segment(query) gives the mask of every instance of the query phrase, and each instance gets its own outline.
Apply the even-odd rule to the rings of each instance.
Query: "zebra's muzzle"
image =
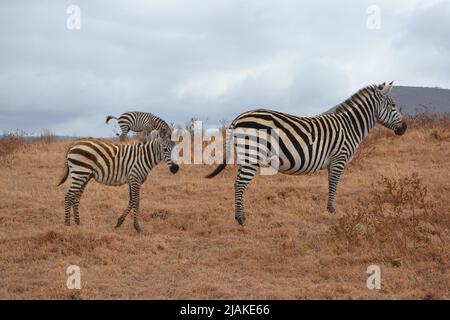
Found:
[[[179,166],[175,164],[174,163],[171,167],[170,165],[170,172],[174,174],[178,172],[179,168]]]
[[[395,132],[395,134],[400,136],[404,134],[406,132],[407,126],[406,122],[403,120],[400,127],[396,128],[394,132]]]

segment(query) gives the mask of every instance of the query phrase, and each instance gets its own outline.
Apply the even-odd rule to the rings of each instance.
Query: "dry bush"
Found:
[[[15,153],[27,143],[25,143],[24,132],[18,131],[14,133],[4,133],[0,140],[0,166],[6,166],[10,167],[13,161]]]
[[[34,140],[37,142],[43,144],[48,144],[52,143],[56,141],[56,137],[54,133],[47,129],[45,129],[38,135],[37,139]]]
[[[11,167],[19,151],[24,149],[32,145],[46,146],[49,145],[57,140],[55,135],[45,128],[43,131],[36,136],[31,135],[22,130],[18,130],[14,132],[5,132],[0,138],[0,166]]]
[[[438,141],[450,141],[450,114],[448,113],[441,115],[432,114],[422,112],[424,113],[418,113],[414,115],[406,117],[409,129],[413,128],[425,132],[427,136]]]
[[[389,129],[378,127],[377,126],[361,144],[358,148],[355,155],[353,159],[349,164],[351,168],[364,168],[366,161],[370,160],[377,152],[377,146],[381,144],[394,135]]]
[[[366,247],[377,250],[383,256],[398,255],[413,255],[421,248],[438,248],[442,241],[440,229],[436,223],[438,214],[429,195],[427,187],[423,185],[417,172],[399,179],[384,177],[374,186],[370,194],[370,199],[364,202],[360,200],[354,211],[346,213],[332,230],[332,234],[338,242],[338,248],[351,251],[357,247]]]
[[[353,167],[362,168],[364,165],[365,161],[371,158],[375,152],[377,147],[376,146],[376,145],[371,137],[367,138],[369,139],[364,140],[357,150],[357,151],[353,159],[348,166]]]
[[[404,117],[408,126],[407,134],[413,130],[422,133],[426,139],[430,138],[439,142],[450,141],[450,114],[439,115],[422,112],[414,115]],[[360,145],[353,159],[350,164],[350,168],[365,168],[365,165],[377,152],[378,145],[382,145],[387,139],[395,138],[395,134],[391,130],[377,126]]]
[[[421,112],[422,113],[417,113],[413,115],[410,115],[405,118],[409,126],[417,127],[420,128],[433,129],[438,126],[442,126],[447,127],[450,125],[450,114],[446,113],[442,115],[439,115],[431,113]]]

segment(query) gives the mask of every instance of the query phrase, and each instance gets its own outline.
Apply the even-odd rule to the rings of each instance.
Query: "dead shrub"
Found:
[[[23,149],[28,146],[35,144],[39,144],[41,146],[48,145],[56,141],[56,137],[53,133],[46,129],[45,128],[42,132],[36,135],[29,134],[22,130],[17,130],[14,132],[4,132],[2,136],[0,136],[0,166],[8,167],[12,167],[15,158],[18,151]]]
[[[331,230],[331,234],[336,241],[338,249],[350,251],[358,247],[368,247],[376,250],[384,256],[403,255],[414,254],[418,249],[439,246],[443,241],[437,224],[438,214],[434,208],[426,187],[422,183],[417,172],[410,175],[397,179],[383,176],[370,193],[369,201],[364,202],[360,200],[352,212],[347,212]]]
[[[418,112],[415,114],[406,116],[405,119],[408,125],[408,130],[415,129],[425,132],[425,136],[438,141],[450,141],[450,114],[446,113],[442,115],[433,114],[428,112]],[[348,168],[363,168],[367,160],[372,158],[376,151],[377,145],[383,142],[383,140],[394,137],[392,130],[380,127],[375,128],[365,140],[359,146],[354,158]]]
[[[8,167],[12,166],[13,161],[15,153],[26,144],[23,132],[19,131],[13,133],[4,133],[0,139],[0,166],[4,166]]]
[[[416,112],[415,114],[404,117],[407,122],[408,126],[411,126],[424,129],[433,129],[437,127],[437,126],[442,127],[448,127],[450,124],[450,114],[446,113],[439,115],[433,113],[425,112]]]
[[[376,146],[370,138],[368,138],[360,145],[353,160],[350,163],[350,168],[353,167],[360,168],[364,167],[364,164],[366,160],[371,158],[374,154],[376,149]]]
[[[44,129],[38,136],[36,140],[36,142],[43,144],[48,144],[52,143],[56,141],[56,137],[54,133],[47,129]]]
[[[414,128],[426,133],[426,135],[434,140],[441,141],[450,141],[450,114],[446,113],[441,115],[432,114],[424,112],[421,112],[411,116],[405,117],[409,128]]]
[[[390,130],[383,128],[375,128],[363,142],[359,146],[353,159],[349,164],[349,168],[363,168],[365,165],[367,160],[372,158],[376,152],[377,146],[390,137],[394,134]]]

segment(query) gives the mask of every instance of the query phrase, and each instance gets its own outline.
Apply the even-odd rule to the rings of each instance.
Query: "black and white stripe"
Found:
[[[233,139],[238,158],[238,172],[235,182],[235,217],[242,226],[245,221],[243,195],[246,188],[256,174],[257,170],[262,164],[262,159],[267,159],[267,140],[262,146],[260,138],[256,146],[240,145],[236,142],[238,137],[237,129],[251,128],[277,132],[278,140],[278,154],[271,154],[278,159],[278,171],[285,174],[296,175],[312,173],[324,168],[328,168],[329,178],[329,188],[327,208],[329,212],[335,213],[335,204],[336,189],[342,172],[345,167],[352,159],[359,145],[377,123],[393,130],[399,135],[403,134],[406,129],[406,124],[397,108],[389,95],[393,84],[384,84],[368,86],[360,90],[344,102],[339,105],[335,113],[312,117],[300,117],[284,113],[268,110],[253,110],[240,115],[231,123],[230,128],[234,133],[227,136],[227,150],[223,164],[219,165],[208,177],[212,178],[222,171],[230,160],[230,138]],[[247,151],[252,148],[257,150],[257,157],[250,157]],[[249,141],[257,141],[256,137]]]
[[[65,174],[58,186],[65,182],[69,174],[72,178],[71,185],[65,197],[65,224],[70,226],[70,215],[72,206],[76,225],[80,223],[79,214],[79,201],[86,186],[92,178],[98,182],[107,185],[117,186],[125,184],[129,184],[129,204],[118,220],[116,227],[120,226],[131,210],[133,213],[135,230],[140,231],[138,220],[140,187],[146,181],[149,171],[162,160],[166,162],[172,173],[176,173],[179,166],[172,161],[171,154],[174,143],[166,137],[152,137],[151,141],[128,144],[117,144],[105,141],[90,139],[78,141],[68,150],[65,163]]]
[[[155,130],[161,131],[162,134],[170,134],[170,129],[167,123],[162,119],[150,113],[146,112],[132,111],[134,112],[125,112],[118,118],[109,115],[106,119],[106,125],[112,119],[117,119],[119,125],[121,129],[120,139],[124,140],[127,135],[129,131],[140,132],[145,130],[148,132]]]

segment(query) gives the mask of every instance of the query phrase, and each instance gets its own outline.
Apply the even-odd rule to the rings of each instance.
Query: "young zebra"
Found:
[[[126,112],[122,114],[119,118],[112,116],[107,116],[106,120],[106,124],[108,124],[109,120],[114,119],[118,120],[118,123],[121,129],[120,140],[124,141],[129,131],[140,132],[147,130],[150,132],[154,130],[165,130],[165,132],[170,133],[170,129],[167,123],[162,119],[150,113],[134,111],[135,112]],[[119,136],[119,134],[116,135]]]
[[[129,212],[133,210],[134,226],[137,231],[141,230],[138,222],[140,190],[141,185],[146,181],[149,171],[163,159],[172,173],[176,173],[180,167],[172,161],[171,154],[174,143],[166,136],[158,136],[152,133],[149,141],[132,144],[118,144],[92,139],[77,141],[67,152],[65,164],[65,173],[58,186],[64,183],[70,173],[73,181],[65,197],[65,224],[70,226],[70,214],[72,206],[76,225],[80,223],[78,210],[80,198],[88,182],[93,178],[100,183],[108,185],[117,186],[125,184],[129,184],[129,204],[118,220],[116,227],[120,227]]]
[[[300,117],[270,110],[256,110],[247,112],[240,115],[231,123],[230,128],[235,133],[227,135],[227,150],[223,163],[206,177],[212,178],[224,169],[231,158],[230,153],[232,139],[237,137],[236,129],[249,128],[271,130],[276,131],[278,136],[279,154],[275,154],[279,165],[278,171],[285,174],[296,175],[312,173],[324,168],[328,168],[329,184],[327,210],[331,213],[335,213],[335,198],[336,190],[342,171],[351,160],[360,144],[377,123],[391,129],[398,135],[402,135],[406,130],[407,126],[395,104],[389,94],[392,88],[392,83],[367,86],[339,105],[335,113],[322,115],[317,117]],[[260,160],[266,156],[260,152],[268,146],[261,146],[259,140],[252,150],[257,150],[257,156],[256,161],[254,155],[250,158],[248,143],[246,149],[234,142],[234,146],[242,161],[238,161],[238,172],[235,182],[235,218],[242,226],[245,221],[243,195],[246,188],[253,178],[259,166],[263,164]],[[274,163],[270,159],[269,164]]]

